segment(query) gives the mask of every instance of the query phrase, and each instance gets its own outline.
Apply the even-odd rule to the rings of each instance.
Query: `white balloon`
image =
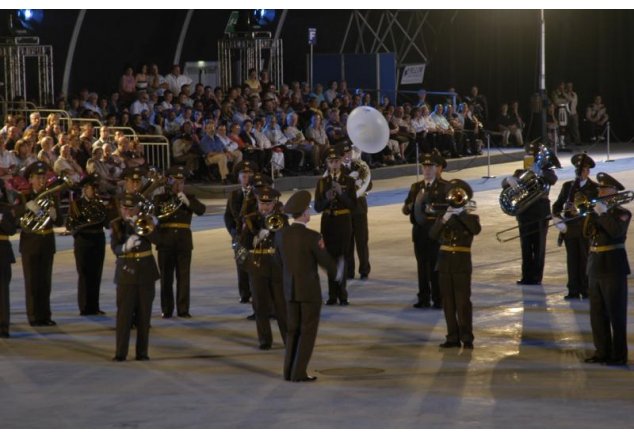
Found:
[[[362,151],[370,154],[379,152],[385,148],[389,139],[389,127],[385,118],[379,111],[372,107],[366,106],[361,106],[354,109],[348,117],[346,126],[348,134],[353,144]]]

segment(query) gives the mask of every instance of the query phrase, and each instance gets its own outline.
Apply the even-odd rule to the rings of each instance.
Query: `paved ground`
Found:
[[[59,237],[54,273],[53,314],[57,328],[30,328],[26,322],[21,263],[14,265],[12,288],[12,339],[0,341],[0,428],[434,428],[544,428],[633,427],[632,369],[585,365],[582,360],[592,349],[587,301],[565,302],[565,251],[556,245],[556,233],[549,234],[544,286],[516,287],[520,261],[519,242],[498,244],[494,233],[515,223],[498,209],[500,177],[510,174],[519,163],[493,166],[494,179],[482,179],[486,168],[470,168],[446,176],[468,179],[475,190],[483,231],[475,240],[473,287],[475,351],[440,350],[437,346],[445,337],[443,312],[412,309],[416,290],[416,271],[408,218],[400,214],[401,205],[413,177],[377,181],[370,198],[371,280],[349,282],[350,307],[325,307],[310,371],[320,378],[314,383],[291,383],[281,380],[283,348],[277,333],[272,351],[258,351],[254,323],[244,319],[251,306],[238,304],[235,274],[228,237],[218,213],[196,219],[192,277],[193,319],[160,320],[160,306],[156,299],[148,362],[111,363],[114,347],[114,318],[113,257],[108,251],[102,287],[102,306],[107,316],[90,318],[78,317],[75,288],[76,278],[70,237]],[[605,157],[593,150],[597,165],[593,173],[609,172],[630,188],[634,187],[634,156],[625,146],[610,164],[602,162]],[[551,200],[558,194],[561,182],[573,177],[568,155],[561,155],[560,183],[552,189]],[[629,346],[633,346],[633,306],[630,300]],[[223,206],[222,200],[206,200],[209,206]],[[634,255],[632,238],[627,243],[629,255]],[[317,216],[309,225],[318,229]]]

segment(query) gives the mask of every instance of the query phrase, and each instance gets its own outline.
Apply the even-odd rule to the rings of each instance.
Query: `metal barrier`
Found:
[[[170,168],[171,164],[171,156],[170,143],[168,139],[161,135],[137,135],[138,139],[143,147],[144,154],[147,164],[155,167],[164,171]]]

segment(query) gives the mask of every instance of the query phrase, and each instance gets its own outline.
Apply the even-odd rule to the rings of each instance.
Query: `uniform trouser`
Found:
[[[251,286],[253,293],[253,302],[255,311],[256,325],[259,343],[262,345],[272,345],[273,338],[270,321],[270,312],[272,308],[274,309],[282,341],[285,342],[287,331],[287,319],[286,304],[283,292],[282,278],[276,279],[271,276],[263,276],[257,273],[250,273]]]
[[[30,323],[45,321],[51,319],[50,297],[51,293],[52,273],[54,253],[47,252],[43,253],[22,253],[22,260],[26,298],[27,317]]]
[[[570,114],[569,117],[568,127],[570,135],[572,141],[577,144],[581,142],[580,136],[579,125],[579,114]]]
[[[436,305],[441,305],[442,301],[439,286],[438,273],[435,269],[440,244],[426,235],[426,229],[422,229],[414,234],[414,247],[417,264],[418,283],[419,287],[418,298],[418,302],[427,305],[432,301]]]
[[[567,286],[569,294],[587,296],[588,292],[588,282],[586,272],[589,248],[589,239],[579,236],[569,238],[564,235],[564,239],[567,255],[567,265],[568,281]]]
[[[166,249],[158,251],[158,260],[161,277],[160,283],[161,289],[161,309],[163,314],[171,316],[174,311],[175,301],[173,288],[175,274],[176,278],[176,306],[178,315],[189,313],[190,305],[190,281],[191,251],[184,251],[178,252],[175,250]]]
[[[237,274],[238,278],[239,295],[242,300],[249,300],[252,295],[250,289],[248,272],[241,268],[236,261]]]
[[[352,215],[352,229],[353,231],[346,258],[347,271],[348,277],[354,277],[355,267],[355,261],[354,254],[356,245],[357,255],[359,259],[359,275],[369,275],[370,271],[368,239],[369,238],[367,210],[365,212]],[[366,204],[365,197],[362,197]],[[361,198],[357,200],[360,202]]]
[[[590,317],[594,343],[597,357],[616,360],[627,360],[628,355],[626,330],[627,324],[627,275],[621,275],[594,277],[590,274],[589,281]]]
[[[8,262],[0,264],[0,332],[8,333],[10,322],[10,293],[9,288],[12,275],[11,264]]]
[[[149,333],[152,305],[155,294],[155,289],[154,282],[146,284],[124,285],[117,285],[117,312],[116,335],[116,356],[123,358],[127,356],[129,345],[129,340],[133,316],[136,310],[137,339],[136,342],[136,357],[148,356]]]
[[[344,258],[344,267],[343,274],[347,273],[345,258],[348,252],[348,248],[350,244],[352,235],[352,220],[350,214],[346,214],[335,216],[323,213],[321,223],[321,231],[327,251],[333,259],[338,260],[342,255]],[[346,276],[344,274],[342,283],[337,282],[335,277],[328,276],[328,292],[329,300],[338,300],[342,301],[348,299]]]
[[[307,366],[313,350],[317,334],[320,316],[321,302],[295,302],[291,301],[287,302],[288,326],[288,330],[286,340],[286,348],[284,368],[284,378],[291,381],[300,380],[307,377]]]
[[[89,246],[85,245],[75,246],[74,252],[78,277],[78,304],[80,313],[94,314],[100,310],[99,300],[103,266],[105,255],[105,236],[101,235],[101,240],[95,242]]]
[[[520,224],[519,232],[520,236],[522,259],[522,280],[529,282],[542,282],[545,260],[545,254],[548,220],[540,220],[529,223]]]
[[[471,292],[471,273],[447,273],[439,272],[439,283],[442,299],[442,303],[448,331],[446,338],[447,342],[455,343],[459,341],[466,342],[473,342],[472,317],[472,304],[470,300]]]

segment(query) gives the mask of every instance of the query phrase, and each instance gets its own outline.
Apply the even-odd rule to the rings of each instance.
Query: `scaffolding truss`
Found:
[[[52,104],[54,100],[53,79],[53,50],[51,45],[0,44],[0,69],[1,67],[0,78],[2,94],[6,101],[13,101],[17,96],[25,100],[32,100],[43,106]],[[38,84],[31,84],[32,79]]]
[[[219,41],[218,46],[220,69],[220,79],[221,85],[225,90],[234,85],[241,85],[248,77],[248,71],[254,67],[258,73],[264,70],[269,72],[270,80],[279,89],[283,82],[283,44],[281,39],[271,38],[269,33],[258,32],[251,35],[225,37]]]

